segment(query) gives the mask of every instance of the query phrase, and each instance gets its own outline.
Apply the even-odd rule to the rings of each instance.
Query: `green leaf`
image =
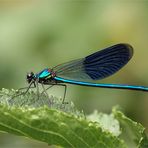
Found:
[[[48,143],[50,145],[59,145],[65,147],[115,147],[113,148],[120,147],[124,147],[123,142],[118,139],[118,138],[113,136],[109,133],[105,132],[102,131],[101,127],[98,126],[91,122],[87,122],[86,120],[77,118],[72,115],[69,115],[66,113],[54,110],[52,110],[46,107],[44,107],[36,109],[20,109],[12,107],[11,109],[5,106],[0,106],[0,112],[1,116],[0,121],[0,130],[19,135],[24,136],[31,138]]]
[[[23,136],[47,143],[50,145],[55,145],[63,147],[74,147],[83,148],[81,147],[90,148],[99,148],[116,148],[118,147],[123,148],[130,146],[126,139],[121,136],[128,133],[123,131],[130,131],[135,140],[133,140],[130,136],[132,145],[143,148],[147,146],[148,143],[146,135],[144,133],[144,128],[139,124],[126,117],[122,112],[114,108],[112,114],[108,115],[107,114],[99,113],[96,111],[92,114],[88,116],[84,116],[83,112],[78,111],[72,102],[68,102],[68,104],[61,104],[62,100],[55,97],[50,96],[50,97],[43,94],[39,96],[34,92],[29,92],[24,95],[17,95],[21,92],[17,91],[3,89],[0,93],[0,129],[2,132],[6,132],[14,134],[19,136]]]
[[[148,141],[147,137],[145,133],[145,128],[139,123],[135,122],[129,118],[124,115],[121,111],[116,108],[118,107],[114,107],[112,111],[114,116],[119,122],[122,130],[122,134],[121,135],[124,140],[129,147],[135,147],[144,148],[148,148]]]

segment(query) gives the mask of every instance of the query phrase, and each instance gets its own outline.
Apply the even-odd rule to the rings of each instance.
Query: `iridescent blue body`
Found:
[[[46,85],[52,85],[50,86],[57,85],[61,85],[66,87],[66,85],[62,83],[67,83],[79,85],[95,87],[111,88],[122,89],[126,89],[144,91],[148,91],[148,87],[142,86],[138,86],[122,84],[110,84],[94,83],[95,80],[99,80],[107,77],[113,74],[119,70],[125,65],[126,65],[133,55],[133,48],[128,44],[119,44],[106,48],[105,49],[92,54],[84,58],[79,59],[68,62],[57,66],[52,68],[53,69],[47,68],[36,74],[32,73],[28,74],[27,76],[27,80],[30,85],[31,86],[33,82],[36,87],[36,83],[40,83]],[[64,93],[64,97],[65,99],[65,95]],[[66,89],[65,91],[66,94]]]

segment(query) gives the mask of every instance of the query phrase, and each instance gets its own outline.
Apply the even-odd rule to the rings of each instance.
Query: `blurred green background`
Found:
[[[18,0],[7,0],[5,1],[0,1],[0,87],[16,89],[27,85],[25,78],[26,77],[26,73],[31,71],[38,72],[47,67],[52,67],[60,63],[66,62],[73,59],[80,58],[114,44],[121,43],[130,43],[134,48],[134,56],[130,62],[120,71],[112,76],[97,82],[106,83],[121,83],[139,85],[144,85],[148,86],[148,68],[147,64],[148,60],[148,1],[144,0],[109,0],[104,1],[102,0],[46,0],[41,1],[37,0],[28,1]],[[147,115],[148,109],[148,94],[144,92],[140,92],[124,90],[117,90],[98,88],[92,88],[72,85],[68,85],[67,98],[68,99],[73,101],[79,110],[84,110],[84,112],[89,114],[95,109],[102,112],[110,113],[113,106],[120,105],[128,116],[134,120],[141,123],[148,129],[148,119]],[[30,148],[34,147],[39,148],[46,148],[47,144],[42,143],[22,137],[19,137],[7,134],[0,134],[0,148]],[[63,95],[63,89],[57,86],[50,90],[50,94],[55,95],[59,97]]]

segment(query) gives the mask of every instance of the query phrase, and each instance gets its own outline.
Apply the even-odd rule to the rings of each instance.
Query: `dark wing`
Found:
[[[122,68],[131,58],[133,54],[133,49],[130,45],[126,44],[118,44],[104,49],[88,56],[82,59],[74,60],[57,66],[53,68],[53,71],[55,71],[57,76],[62,78],[80,81],[84,81],[97,80],[105,78],[113,74]]]

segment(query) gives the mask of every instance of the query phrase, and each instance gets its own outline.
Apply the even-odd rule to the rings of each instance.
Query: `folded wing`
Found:
[[[126,64],[128,63],[128,62],[131,58],[133,54],[133,49],[130,45],[126,44],[119,44],[112,46],[92,54],[84,58],[71,61],[57,66],[52,69],[56,72],[57,77],[61,77],[61,78],[74,80],[81,81],[86,81],[97,80],[105,78],[113,74],[119,70]]]

